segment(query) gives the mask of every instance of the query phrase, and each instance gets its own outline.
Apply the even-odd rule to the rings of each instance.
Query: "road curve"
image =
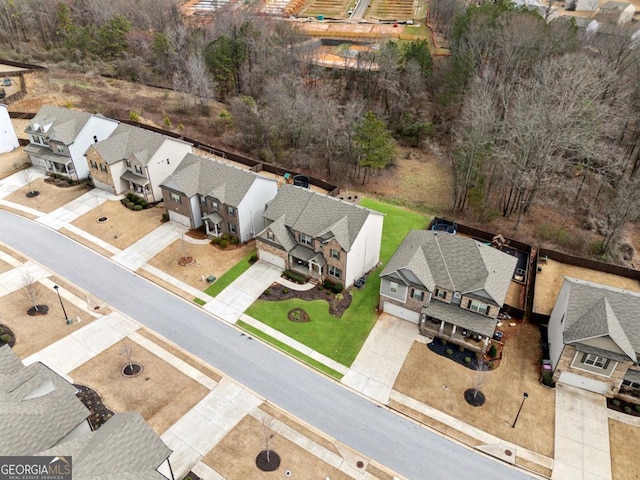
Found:
[[[520,471],[450,441],[354,393],[340,385],[312,371],[256,340],[251,340],[236,329],[215,319],[198,307],[172,294],[54,230],[32,221],[5,211],[0,211],[0,241],[22,252],[58,275],[66,278],[144,325],[166,337],[268,400],[335,438],[412,480],[460,479],[489,480],[532,478]]]

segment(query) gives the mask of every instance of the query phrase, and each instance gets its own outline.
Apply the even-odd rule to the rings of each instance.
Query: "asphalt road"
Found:
[[[166,291],[128,270],[51,229],[29,220],[0,210],[0,241],[22,252],[58,275],[67,279],[194,354],[263,397],[344,443],[413,480],[462,479],[484,480],[525,479],[529,476],[506,465],[461,446],[369,401],[334,382],[300,365],[292,360],[209,315],[198,307]]]

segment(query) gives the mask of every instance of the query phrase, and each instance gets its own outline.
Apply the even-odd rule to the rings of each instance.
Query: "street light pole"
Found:
[[[528,393],[526,392],[523,393],[523,398],[514,421],[512,425],[512,428],[515,428],[516,424],[522,409],[525,401],[528,397]]]
[[[71,320],[67,315],[62,299],[59,292],[59,287],[58,285],[54,285],[54,287],[53,287],[57,293],[65,318],[66,322],[67,325],[71,325]]]

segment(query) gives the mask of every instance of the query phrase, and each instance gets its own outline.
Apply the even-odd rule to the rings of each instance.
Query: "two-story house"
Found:
[[[265,227],[264,213],[266,204],[277,195],[277,181],[248,170],[233,166],[214,159],[188,154],[182,161],[173,174],[166,179],[161,186],[164,198],[164,204],[171,220],[185,225],[191,228],[198,228],[204,225],[207,235],[217,237],[226,233],[239,239],[243,243],[253,238],[256,233]]]
[[[86,152],[86,158],[89,165],[93,182],[96,187],[116,194],[131,192],[143,198],[149,203],[156,202],[162,199],[161,183],[176,169],[186,154],[192,152],[192,144],[138,127],[121,123],[108,138],[91,145]]]
[[[31,162],[35,166],[44,168],[48,172],[66,176],[73,180],[82,180],[88,178],[89,174],[88,164],[84,155],[90,145],[105,139],[117,128],[118,122],[100,115],[47,105],[41,108],[25,130],[29,137],[30,143],[24,148]]]
[[[418,324],[420,333],[426,336],[443,338],[476,351],[484,352],[495,331],[498,314],[504,303],[517,262],[517,258],[473,239],[447,233],[423,230],[414,230],[409,232],[399,247],[380,274],[381,279],[379,309],[383,311]]]
[[[0,154],[3,153],[10,152],[19,146],[19,142],[12,124],[8,111],[8,107],[4,104],[0,104]]]
[[[378,212],[296,186],[286,184],[281,187],[276,196],[268,205],[264,215],[268,226],[256,238],[256,245],[260,258],[281,268],[294,270],[321,281],[328,279],[335,283],[341,283],[346,288],[378,265],[384,215]]]
[[[557,299],[548,324],[549,351],[554,380],[611,397],[619,393],[628,393],[636,395],[640,392],[640,330],[639,326],[640,294],[629,291],[581,280],[566,277]]]

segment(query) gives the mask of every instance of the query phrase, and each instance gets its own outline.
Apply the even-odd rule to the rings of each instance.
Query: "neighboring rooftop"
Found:
[[[378,212],[344,201],[308,190],[301,187],[285,184],[280,189],[277,195],[268,205],[264,215],[267,220],[274,222],[282,217],[280,221],[283,225],[295,231],[301,232],[314,238],[328,239],[335,238],[342,248],[348,252],[369,215],[372,214],[383,215]]]
[[[408,270],[431,292],[437,287],[459,292],[463,294],[472,293],[489,298],[499,306],[503,305],[517,262],[517,258],[490,246],[469,238],[451,234],[426,230],[411,230],[379,276],[398,274],[403,277],[409,277],[401,271]]]
[[[146,165],[168,137],[142,128],[120,123],[107,139],[103,140],[92,145],[109,165],[116,163],[123,160],[130,160],[142,165]]]
[[[90,113],[49,105],[44,105],[38,112],[34,118],[30,120],[29,125],[26,130],[28,133],[45,134],[53,140],[58,141],[66,145],[70,145],[75,139],[85,125],[92,116]]]
[[[186,155],[174,172],[163,182],[163,186],[175,191],[183,193],[190,198],[197,194],[214,198],[223,204],[229,205],[237,208],[253,184],[260,176],[251,171],[233,166],[216,160],[195,155],[190,153]]]

